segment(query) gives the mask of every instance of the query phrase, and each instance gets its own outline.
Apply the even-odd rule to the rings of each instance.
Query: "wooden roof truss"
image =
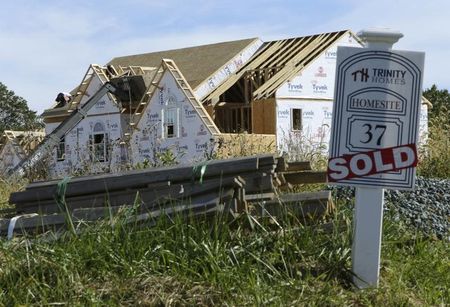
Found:
[[[132,66],[118,66],[116,67],[111,65],[105,66],[101,66],[97,64],[91,64],[87,70],[80,84],[72,91],[73,99],[65,106],[56,108],[57,102],[51,108],[44,111],[43,116],[44,118],[57,117],[60,121],[70,113],[81,106],[79,105],[83,97],[87,95],[87,90],[94,77],[98,77],[102,85],[109,81],[112,78],[130,76],[151,74],[156,68],[152,67]],[[109,92],[108,95],[112,101],[121,107],[116,97]]]
[[[74,110],[80,103],[83,98],[86,94],[86,92],[94,76],[97,76],[101,82],[102,85],[108,82],[111,74],[106,67],[103,67],[97,64],[91,64],[86,72],[84,77],[82,81],[75,91],[75,96],[73,100],[69,104],[68,110]],[[116,98],[113,95],[109,94],[109,96],[116,104],[117,102]]]
[[[17,152],[23,155],[26,155],[32,152],[37,146],[45,137],[45,132],[41,131],[19,131],[5,130],[1,138],[0,145],[0,149],[9,142],[14,146]]]
[[[245,93],[244,101],[249,102],[256,99],[270,98],[282,84],[296,75],[340,38],[350,31],[340,31],[297,38],[274,41],[266,43],[259,52],[255,54],[245,66],[215,90],[203,99],[203,101],[213,100],[217,101],[220,96],[235,85]]]

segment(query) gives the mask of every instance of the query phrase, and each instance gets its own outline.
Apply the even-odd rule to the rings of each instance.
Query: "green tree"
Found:
[[[447,124],[450,124],[450,94],[447,89],[439,90],[435,84],[431,88],[427,89],[423,92],[423,96],[427,98],[431,102],[433,106],[429,111],[429,115],[430,123],[433,123],[434,120],[438,118],[447,118]]]
[[[15,93],[7,88],[4,84],[0,82],[0,133],[3,133],[4,130],[32,130],[37,129],[42,127],[43,125],[36,113],[28,108],[27,101],[23,98],[19,96],[15,95]]]

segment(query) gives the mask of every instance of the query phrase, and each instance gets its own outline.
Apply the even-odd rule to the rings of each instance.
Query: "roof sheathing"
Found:
[[[134,65],[158,67],[163,59],[172,59],[180,69],[185,77],[191,88],[195,88],[207,79],[248,46],[254,42],[257,38],[246,39],[227,42],[171,50],[142,54],[119,57],[113,59],[107,64],[126,66]]]

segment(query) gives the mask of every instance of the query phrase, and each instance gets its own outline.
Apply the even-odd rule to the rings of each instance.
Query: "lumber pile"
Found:
[[[312,171],[311,165],[309,161],[287,162],[282,158],[279,158],[277,169],[280,178],[285,185],[309,184],[318,183],[323,183],[327,182],[327,175],[325,171]]]
[[[209,161],[192,166],[179,166],[136,170],[114,174],[107,174],[31,183],[23,191],[10,194],[10,203],[15,205],[16,217],[0,219],[0,235],[38,228],[44,230],[66,226],[68,215],[73,222],[87,222],[110,217],[120,213],[125,207],[133,212],[132,222],[145,221],[151,224],[155,219],[163,215],[207,216],[213,214],[234,214],[249,211],[249,207],[261,209],[254,211],[259,215],[269,214],[276,215],[280,203],[290,206],[297,214],[320,216],[329,211],[331,205],[329,191],[309,195],[304,193],[277,195],[279,189],[300,182],[305,183],[310,173],[312,183],[318,182],[316,173],[312,172],[309,162],[288,163],[282,158],[277,158],[272,155],[259,155],[257,156]]]

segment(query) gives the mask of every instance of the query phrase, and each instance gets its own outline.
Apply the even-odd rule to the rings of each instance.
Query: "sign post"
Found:
[[[378,286],[379,280],[383,209],[384,203],[384,188],[395,189],[413,189],[415,181],[415,167],[417,163],[417,154],[416,145],[418,137],[418,126],[421,98],[422,77],[424,53],[418,52],[394,51],[390,48],[404,35],[400,33],[387,30],[366,30],[357,34],[366,44],[366,48],[338,47],[335,92],[328,170],[328,180],[334,184],[356,186],[356,199],[354,219],[354,233],[352,249],[352,267],[355,285],[360,288],[373,287]]]

